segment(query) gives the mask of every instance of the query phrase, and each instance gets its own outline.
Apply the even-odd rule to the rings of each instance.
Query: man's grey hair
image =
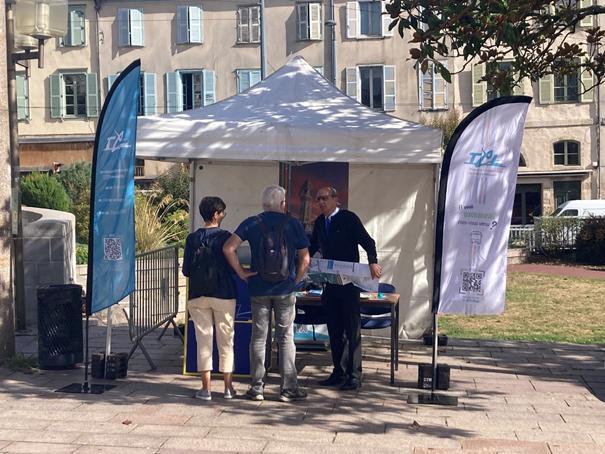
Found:
[[[262,193],[262,202],[263,210],[268,211],[274,211],[281,212],[281,204],[285,199],[286,190],[282,187],[277,185],[273,185],[265,188]]]

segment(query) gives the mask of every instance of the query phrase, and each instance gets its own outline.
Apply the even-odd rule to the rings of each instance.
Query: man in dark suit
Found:
[[[324,386],[333,386],[340,385],[340,390],[358,390],[361,385],[362,362],[361,339],[360,290],[352,284],[342,285],[327,284],[321,297],[326,316],[334,369],[328,378],[319,383]],[[352,212],[338,207],[338,193],[333,187],[323,187],[317,193],[316,199],[322,214],[316,219],[313,230],[310,251],[311,256],[319,250],[323,258],[342,261],[359,262],[359,244],[367,252],[371,276],[377,279],[381,274],[381,268],[378,264],[375,242],[367,232],[358,216]]]

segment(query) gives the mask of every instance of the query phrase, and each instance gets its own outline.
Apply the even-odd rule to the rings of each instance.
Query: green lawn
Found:
[[[507,281],[506,306],[504,314],[500,316],[478,316],[472,317],[455,315],[439,316],[439,332],[448,334],[450,337],[511,340],[552,341],[578,343],[605,343],[605,280],[586,279],[523,273],[509,273]]]

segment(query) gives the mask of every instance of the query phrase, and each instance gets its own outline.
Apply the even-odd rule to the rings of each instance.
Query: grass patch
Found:
[[[452,337],[482,339],[542,341],[565,342],[582,344],[605,343],[605,313],[604,306],[605,280],[585,279],[570,277],[523,273],[509,273],[507,279],[506,306],[504,314],[500,316],[478,316],[444,315],[439,317],[439,331]]]
[[[29,374],[37,373],[39,371],[37,358],[33,357],[25,356],[20,353],[1,362],[0,365],[9,369],[13,371]]]

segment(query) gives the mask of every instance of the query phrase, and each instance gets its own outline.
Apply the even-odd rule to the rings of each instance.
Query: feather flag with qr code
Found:
[[[433,312],[454,314],[481,315],[501,314],[504,310],[505,299],[507,253],[510,224],[515,192],[520,151],[526,115],[531,98],[526,96],[509,96],[495,99],[477,108],[466,117],[455,130],[445,152],[441,172],[436,224],[435,265],[433,295]]]
[[[96,131],[93,155],[89,248],[88,255],[87,308],[89,315],[109,307],[123,299],[135,289],[135,236],[134,213],[134,172],[137,119],[137,112],[140,96],[140,61],[136,60],[123,71],[112,85],[104,104]]]

